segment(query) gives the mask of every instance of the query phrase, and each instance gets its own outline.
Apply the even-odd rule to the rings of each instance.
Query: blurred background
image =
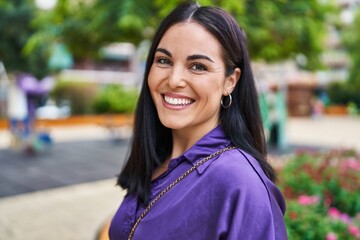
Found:
[[[131,0],[113,1],[91,0],[0,0],[0,239],[105,239],[102,234],[125,193],[115,186],[115,179],[126,157],[132,130],[133,113],[141,84],[148,49],[158,24],[181,0]],[[264,0],[199,0],[199,4],[220,6],[232,14],[246,32],[259,94],[260,105],[269,148],[269,159],[279,172],[278,184],[286,198],[288,209],[285,218],[290,239],[360,239],[360,44],[360,0]]]

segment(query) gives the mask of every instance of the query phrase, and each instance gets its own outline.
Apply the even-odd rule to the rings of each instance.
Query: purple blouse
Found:
[[[139,224],[132,239],[137,240],[204,240],[233,239],[252,240],[280,240],[287,239],[286,229],[283,217],[285,210],[285,204],[282,194],[274,184],[267,178],[257,161],[250,155],[239,149],[234,149],[225,152],[200,166],[168,192],[157,202]],[[206,135],[182,155],[170,161],[167,171],[152,182],[151,199],[152,201],[158,194],[197,162],[207,156],[223,148],[230,146],[231,142],[224,134],[221,127],[217,127]],[[109,232],[110,240],[120,240],[127,239],[133,225],[146,206],[140,204],[135,196],[126,196],[112,220]]]

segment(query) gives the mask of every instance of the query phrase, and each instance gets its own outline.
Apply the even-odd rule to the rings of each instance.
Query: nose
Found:
[[[186,86],[185,74],[183,69],[180,66],[176,67],[174,66],[171,71],[168,78],[168,84],[170,88],[174,89],[178,88],[182,88]]]

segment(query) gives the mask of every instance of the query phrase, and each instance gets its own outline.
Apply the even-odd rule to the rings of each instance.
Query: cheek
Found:
[[[160,101],[160,96],[158,90],[161,83],[160,79],[158,75],[157,71],[152,68],[151,68],[148,76],[148,80],[147,82],[150,92],[153,102],[158,104]]]
[[[152,93],[156,88],[157,83],[156,80],[153,68],[151,68],[148,76],[148,80],[147,83],[151,92]]]
[[[224,81],[222,81],[220,77],[218,78],[206,79],[206,80],[199,84],[198,84],[197,88],[203,95],[208,97],[213,100],[218,98],[220,99],[223,94],[224,88]]]

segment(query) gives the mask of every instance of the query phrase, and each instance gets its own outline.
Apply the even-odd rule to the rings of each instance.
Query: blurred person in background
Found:
[[[14,139],[12,140],[16,141],[20,139],[29,137],[30,133],[30,123],[28,113],[28,103],[26,94],[24,90],[22,90],[18,83],[17,79],[10,79],[7,103],[7,114],[9,121],[9,127]],[[17,143],[12,143],[15,144]]]
[[[245,33],[228,13],[217,7],[200,7],[197,3],[189,2],[180,5],[163,20],[156,33],[148,55],[143,84],[135,116],[134,133],[130,152],[127,162],[118,177],[118,185],[127,190],[127,194],[112,220],[109,231],[109,239],[192,239],[196,240],[229,239],[258,240],[287,239],[283,215],[285,211],[285,203],[282,195],[274,183],[276,179],[275,172],[266,159],[266,146],[259,108],[258,99],[246,44]]]

